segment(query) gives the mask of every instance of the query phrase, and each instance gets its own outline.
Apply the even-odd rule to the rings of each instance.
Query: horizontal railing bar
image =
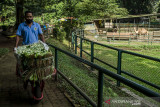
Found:
[[[116,70],[117,70],[117,68],[101,60],[95,57],[93,58],[97,60],[98,60],[98,61],[103,63],[107,65]]]
[[[82,39],[87,41],[92,42],[91,40],[78,36],[76,37],[81,38],[82,38]]]
[[[50,46],[57,49],[65,54],[66,54],[71,57],[75,58],[77,60],[90,66],[98,70],[99,70],[107,75],[108,75],[113,78],[118,80],[123,83],[140,92],[150,97],[151,97],[156,100],[160,100],[159,99],[155,99],[155,98],[160,97],[160,94],[153,91],[139,84],[137,84],[137,83],[127,79],[120,75],[114,73],[99,66],[93,63],[79,57],[63,50],[50,44],[47,44]]]
[[[94,43],[95,44],[97,44],[111,49],[118,50],[116,51],[120,50],[120,49],[109,46],[96,42],[92,41],[88,39],[77,36],[78,37],[83,39]]]
[[[61,72],[59,70],[57,71],[67,82],[81,94],[93,107],[97,107],[97,104],[86,95],[88,94],[86,94],[76,85],[70,80]]]
[[[160,62],[160,59],[148,56],[139,54],[137,53],[130,52],[128,51],[124,51],[123,49],[123,52],[129,54],[137,56],[148,59]]]
[[[84,50],[82,49],[83,52],[90,56],[92,55],[90,54]]]
[[[129,73],[125,71],[120,71],[123,73],[129,76],[134,78],[147,84],[160,90],[160,87],[152,83],[140,78]]]

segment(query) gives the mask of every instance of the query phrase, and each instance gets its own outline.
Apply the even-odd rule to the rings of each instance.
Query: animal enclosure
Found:
[[[155,42],[160,42],[160,23],[158,18],[156,17],[160,15],[160,14],[150,14],[146,15],[141,15],[129,17],[123,18],[108,19],[104,19],[101,21],[99,21],[103,19],[99,19],[93,21],[92,27],[90,30],[90,26],[88,26],[86,25],[84,30],[85,34],[84,34],[86,38],[89,36],[95,36],[95,40],[98,38],[109,42],[117,40],[126,41],[135,41],[152,43]],[[99,23],[100,22],[101,22],[100,24],[104,26],[103,27],[99,25]],[[103,24],[101,23],[103,22]]]

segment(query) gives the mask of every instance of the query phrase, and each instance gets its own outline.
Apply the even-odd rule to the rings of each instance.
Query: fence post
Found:
[[[91,62],[94,63],[94,42],[91,42]],[[93,70],[92,66],[91,69],[92,70]]]
[[[150,41],[149,37],[149,33],[148,36],[148,44],[149,46],[149,41]]]
[[[103,74],[100,70],[98,76],[98,107],[102,107],[103,101]]]
[[[130,45],[131,39],[131,34],[128,42],[129,46]]]
[[[58,58],[57,49],[55,47],[55,69],[58,70]],[[56,72],[55,78],[56,82],[58,80],[58,76]]]
[[[121,75],[121,64],[122,52],[121,50],[118,50],[118,57],[117,70],[117,74]],[[119,88],[120,84],[120,81],[117,81],[117,85]]]
[[[82,31],[82,36],[84,39],[84,28]]]
[[[119,22],[119,41],[120,39],[120,20]]]
[[[80,56],[82,59],[82,37],[80,37]]]
[[[75,35],[75,54],[77,54],[77,35]]]

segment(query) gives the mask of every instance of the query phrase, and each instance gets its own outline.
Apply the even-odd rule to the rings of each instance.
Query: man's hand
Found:
[[[45,40],[43,35],[42,34],[38,35],[40,36],[41,41],[45,43]]]
[[[13,50],[15,53],[17,49],[17,47],[14,47]]]

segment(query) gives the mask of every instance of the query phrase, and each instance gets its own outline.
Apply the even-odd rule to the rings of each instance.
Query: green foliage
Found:
[[[56,25],[54,29],[53,27],[53,37],[61,42],[63,42],[63,41],[66,37],[66,33],[63,27],[61,26]]]
[[[1,57],[9,52],[9,49],[7,48],[0,48],[0,57]]]
[[[77,16],[82,22],[91,21],[92,19],[99,18],[111,18],[116,16],[117,15],[122,15],[122,16],[127,14],[127,10],[123,8],[119,8],[118,4],[114,1],[116,0],[105,0],[98,2],[96,1],[98,0],[84,0],[84,2],[80,2],[76,5],[75,12]]]
[[[153,12],[157,13],[159,7],[158,6],[160,2],[159,0],[117,0],[120,4],[120,5],[128,10],[130,14],[136,14],[134,15],[141,14],[146,14],[153,13]]]
[[[107,18],[116,17],[116,15],[122,16],[127,14],[127,10],[123,8],[119,8],[118,4],[114,1],[116,0],[106,0],[99,2],[98,2],[95,0],[86,0],[82,1],[76,0],[78,1],[72,0],[71,0],[67,2],[60,2],[56,4],[54,4],[53,9],[55,6],[56,13],[55,11],[56,19],[66,17],[71,17],[74,19],[67,19],[67,21],[59,23],[60,22],[56,22],[56,24],[59,24],[63,26],[66,33],[66,39],[70,41],[71,39],[71,31],[78,27],[83,28],[83,26],[82,26],[84,22],[91,21],[92,19],[99,18]]]
[[[105,0],[97,2],[97,0],[83,0],[85,1],[77,0],[68,0],[70,1],[62,0],[23,0],[24,2],[24,4],[19,5],[22,7],[24,7],[24,11],[29,10],[33,11],[34,12],[34,16],[38,16],[42,18],[42,19],[40,22],[46,23],[45,22],[49,23],[50,21],[53,25],[54,22],[56,24],[58,19],[65,17],[73,17],[78,19],[77,22],[78,22],[76,26],[80,26],[85,22],[93,20],[91,19],[99,18],[114,17],[117,15],[126,15],[127,13],[126,9],[122,8],[119,8],[119,7],[115,0]],[[15,8],[16,8],[13,0],[4,0],[5,2],[5,4],[0,4],[1,5],[4,7],[5,7],[5,12],[1,11],[0,12],[3,13],[4,16],[10,16],[11,13],[15,15]],[[12,24],[15,20],[13,17],[11,20]],[[13,9],[8,8],[7,6],[12,6]],[[8,4],[11,3],[11,5]],[[71,26],[70,28],[72,28]]]
[[[57,34],[57,39],[61,42],[63,42],[64,38],[65,40],[66,34],[66,33],[62,27],[60,27]]]
[[[12,0],[2,0],[4,1],[0,2],[0,18],[2,18],[3,16],[4,21],[2,19],[2,22],[4,22],[3,24],[5,24],[6,20],[9,24],[14,24],[15,22],[15,17],[16,11],[15,10],[14,1]]]

